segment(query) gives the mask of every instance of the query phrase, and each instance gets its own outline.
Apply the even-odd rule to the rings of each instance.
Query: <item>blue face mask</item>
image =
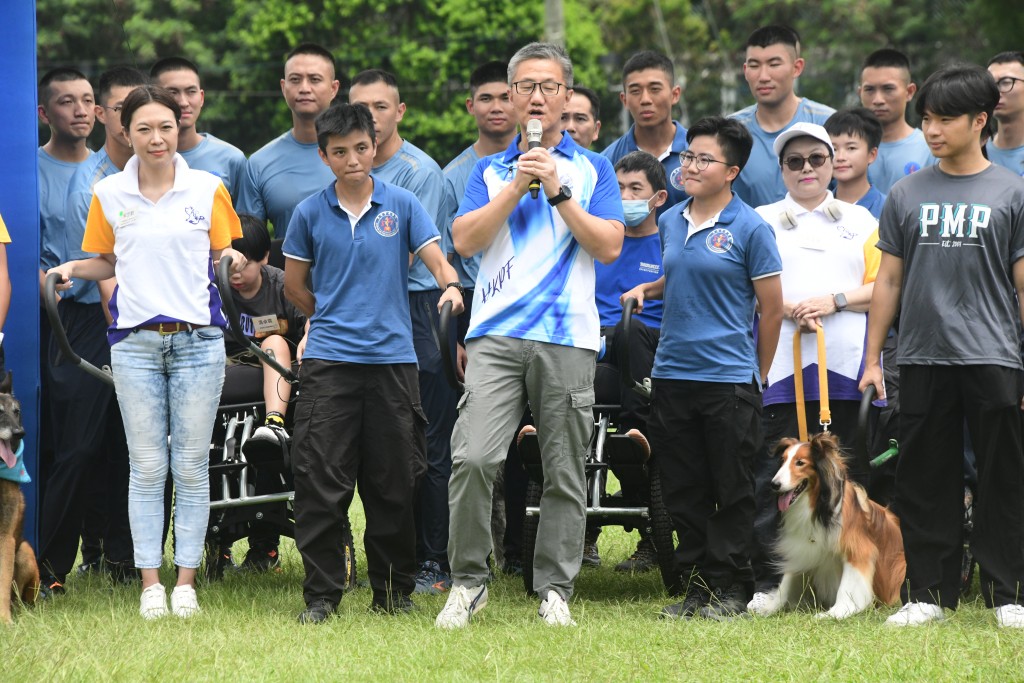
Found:
[[[622,200],[625,222],[628,227],[635,227],[641,224],[653,210],[648,206],[653,197],[648,199],[630,200]]]

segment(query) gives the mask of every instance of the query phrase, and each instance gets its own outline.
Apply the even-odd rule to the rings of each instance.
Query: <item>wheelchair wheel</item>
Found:
[[[525,517],[523,525],[522,559],[523,579],[525,589],[528,595],[534,595],[533,581],[534,567],[534,558],[539,521],[539,514]],[[539,506],[542,490],[541,484],[530,478],[526,492],[526,507],[535,507]]]
[[[342,539],[342,551],[344,556],[345,568],[345,592],[353,590],[358,587],[357,576],[357,567],[354,541],[350,524],[347,517],[343,526]]]
[[[663,500],[660,473],[655,463],[651,461],[648,465],[650,484],[650,511],[652,534],[652,541],[655,547],[659,568],[667,591],[670,596],[681,596],[684,592],[684,587],[679,574],[675,567],[675,547],[673,537],[673,526],[671,518]]]

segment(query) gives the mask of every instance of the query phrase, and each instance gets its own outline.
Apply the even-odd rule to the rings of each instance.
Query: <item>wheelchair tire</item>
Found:
[[[528,595],[535,595],[533,586],[534,566],[534,558],[539,521],[539,515],[526,516],[523,525],[522,560],[522,573],[525,590]],[[531,478],[526,488],[526,507],[539,507],[542,491],[542,485]]]
[[[347,516],[343,526],[342,537],[342,551],[344,555],[345,569],[345,574],[346,578],[344,588],[346,593],[358,587],[357,574],[357,567],[354,541],[350,523]]]
[[[660,473],[655,463],[651,460],[648,465],[648,469],[650,484],[650,511],[652,534],[652,541],[655,547],[659,568],[664,584],[669,595],[674,597],[682,595],[685,589],[678,571],[675,566],[675,548],[673,536],[673,526],[671,517],[663,500]]]

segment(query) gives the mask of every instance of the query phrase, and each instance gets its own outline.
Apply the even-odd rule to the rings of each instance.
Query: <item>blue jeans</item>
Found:
[[[111,360],[117,396],[123,418],[130,456],[129,515],[136,565],[140,569],[159,568],[162,562],[163,498],[168,466],[172,473],[175,490],[174,526],[175,530],[175,565],[185,568],[197,568],[201,561],[208,522],[210,496],[208,462],[212,433],[223,384],[225,358],[223,329],[203,326],[194,330],[167,335],[145,330],[134,332],[111,348]]]

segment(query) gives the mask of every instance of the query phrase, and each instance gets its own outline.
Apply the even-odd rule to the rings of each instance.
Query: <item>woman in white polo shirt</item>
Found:
[[[226,323],[213,279],[214,264],[222,255],[231,254],[236,270],[245,266],[245,258],[229,247],[233,238],[241,236],[240,224],[226,189],[216,176],[189,168],[176,150],[180,110],[171,93],[156,86],[143,86],[131,92],[122,105],[121,123],[135,153],[122,172],[96,183],[82,248],[98,257],[65,263],[51,270],[62,274],[65,289],[73,277],[100,281],[116,276],[117,286],[108,304],[113,320],[108,332],[115,385],[130,452],[129,513],[136,563],[142,574],[141,616],[150,620],[168,614],[166,594],[157,574],[162,561],[163,491],[169,467],[175,484],[175,560],[179,575],[170,600],[172,613],[185,618],[199,611],[194,585],[196,570],[201,561],[209,513],[208,450],[223,381],[225,362],[223,331]]]
[[[829,401],[832,418],[831,429],[849,450],[856,427],[860,396],[858,381],[863,363],[866,319],[881,254],[874,246],[878,240],[877,222],[866,208],[835,199],[828,188],[833,176],[834,149],[827,131],[820,125],[800,122],[778,135],[774,144],[787,194],[784,200],[755,209],[774,230],[782,262],[783,320],[779,343],[763,397],[764,453],[755,466],[756,503],[755,534],[755,594],[750,609],[781,580],[771,556],[775,542],[778,511],[770,483],[779,466],[771,454],[779,438],[798,435],[792,338],[797,329],[803,330],[801,353],[808,431],[820,431],[816,330],[819,325],[825,330]],[[866,486],[869,464],[850,460],[850,475]]]

